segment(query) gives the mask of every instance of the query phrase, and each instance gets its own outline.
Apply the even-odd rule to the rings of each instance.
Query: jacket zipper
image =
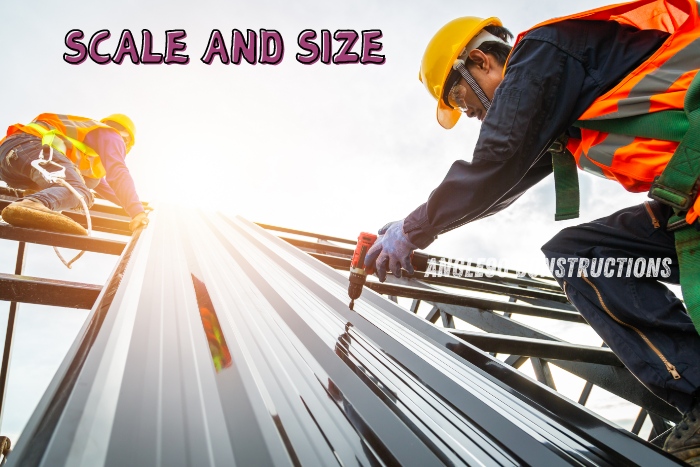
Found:
[[[648,201],[644,201],[644,205],[651,219],[653,225],[655,229],[661,227],[661,226],[658,220],[654,214],[652,209]]]
[[[611,312],[605,304],[599,291],[595,285],[589,280],[587,276],[583,275],[584,281],[591,286],[594,290],[604,311],[617,323],[635,331],[644,341],[649,347],[659,358],[664,364],[667,370],[675,380],[681,379],[681,376],[676,369],[674,365],[670,363],[657,347],[648,339],[648,337],[637,328],[622,321]]]

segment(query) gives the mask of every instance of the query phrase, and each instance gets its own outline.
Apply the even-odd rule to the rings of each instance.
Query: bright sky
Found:
[[[256,221],[353,238],[362,230],[374,231],[389,221],[404,217],[427,198],[455,159],[471,159],[480,124],[465,118],[451,131],[443,130],[435,120],[435,103],[417,79],[420,60],[429,39],[443,24],[457,16],[497,16],[516,34],[541,21],[606,4],[601,0],[524,2],[520,0],[407,2],[394,0],[345,2],[301,0],[297,1],[127,0],[116,2],[62,0],[37,2],[4,1],[0,6],[0,62],[3,97],[0,106],[0,129],[17,122],[26,123],[44,111],[100,118],[116,112],[129,114],[138,126],[137,142],[127,160],[142,200],[181,202],[186,217],[191,206],[221,210]],[[539,247],[563,227],[598,218],[645,199],[644,194],[632,195],[613,183],[582,175],[582,219],[555,224],[552,178],[547,179],[498,216],[459,229],[440,238],[428,251],[461,258],[504,257],[512,266],[541,272],[545,269]],[[17,436],[87,313],[23,306],[18,327],[7,410],[0,432]],[[82,29],[87,39],[100,29],[109,29],[113,36],[102,44],[100,53],[113,53],[123,28],[131,30],[140,48],[142,28],[153,32],[155,52],[163,53],[165,30],[185,29],[189,65],[173,65],[98,65],[88,61],[76,66],[63,62],[64,38],[71,29]],[[381,30],[385,65],[302,65],[295,60],[297,34],[306,29]],[[285,41],[285,57],[280,65],[205,65],[200,61],[213,28],[221,30],[229,47],[233,29],[278,29]],[[31,246],[28,274],[102,284],[109,272],[87,257],[71,271],[65,271],[48,249]],[[13,271],[15,244],[0,241],[0,272]],[[4,330],[8,304],[0,302],[0,329]]]

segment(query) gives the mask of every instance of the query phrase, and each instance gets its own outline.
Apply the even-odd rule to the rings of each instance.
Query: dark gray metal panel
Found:
[[[367,289],[352,311],[347,308],[347,278],[249,222],[218,215],[192,213],[185,222],[175,209],[160,208],[137,244],[118,288],[107,287],[92,310],[90,322],[62,367],[62,375],[50,387],[10,458],[10,465],[74,466],[159,465],[571,465],[677,465],[673,459],[602,419]]]

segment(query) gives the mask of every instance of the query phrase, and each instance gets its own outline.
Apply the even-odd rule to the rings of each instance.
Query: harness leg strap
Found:
[[[555,221],[579,218],[579,213],[580,199],[578,175],[576,162],[572,154],[564,149],[560,150],[554,149],[549,151],[552,155],[552,162],[555,185],[556,206],[555,215]]]
[[[700,232],[692,226],[689,226],[675,231],[675,242],[679,265],[681,287],[687,311],[695,327],[696,331],[700,334],[700,284],[697,279],[700,278]]]

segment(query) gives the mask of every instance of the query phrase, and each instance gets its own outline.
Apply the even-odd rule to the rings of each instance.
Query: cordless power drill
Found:
[[[369,233],[363,232],[359,235],[356,248],[351,261],[349,281],[348,294],[351,299],[349,307],[352,311],[354,307],[354,301],[360,297],[368,274],[372,274],[374,272],[373,268],[366,267],[364,262],[367,253],[377,239],[377,235]]]

